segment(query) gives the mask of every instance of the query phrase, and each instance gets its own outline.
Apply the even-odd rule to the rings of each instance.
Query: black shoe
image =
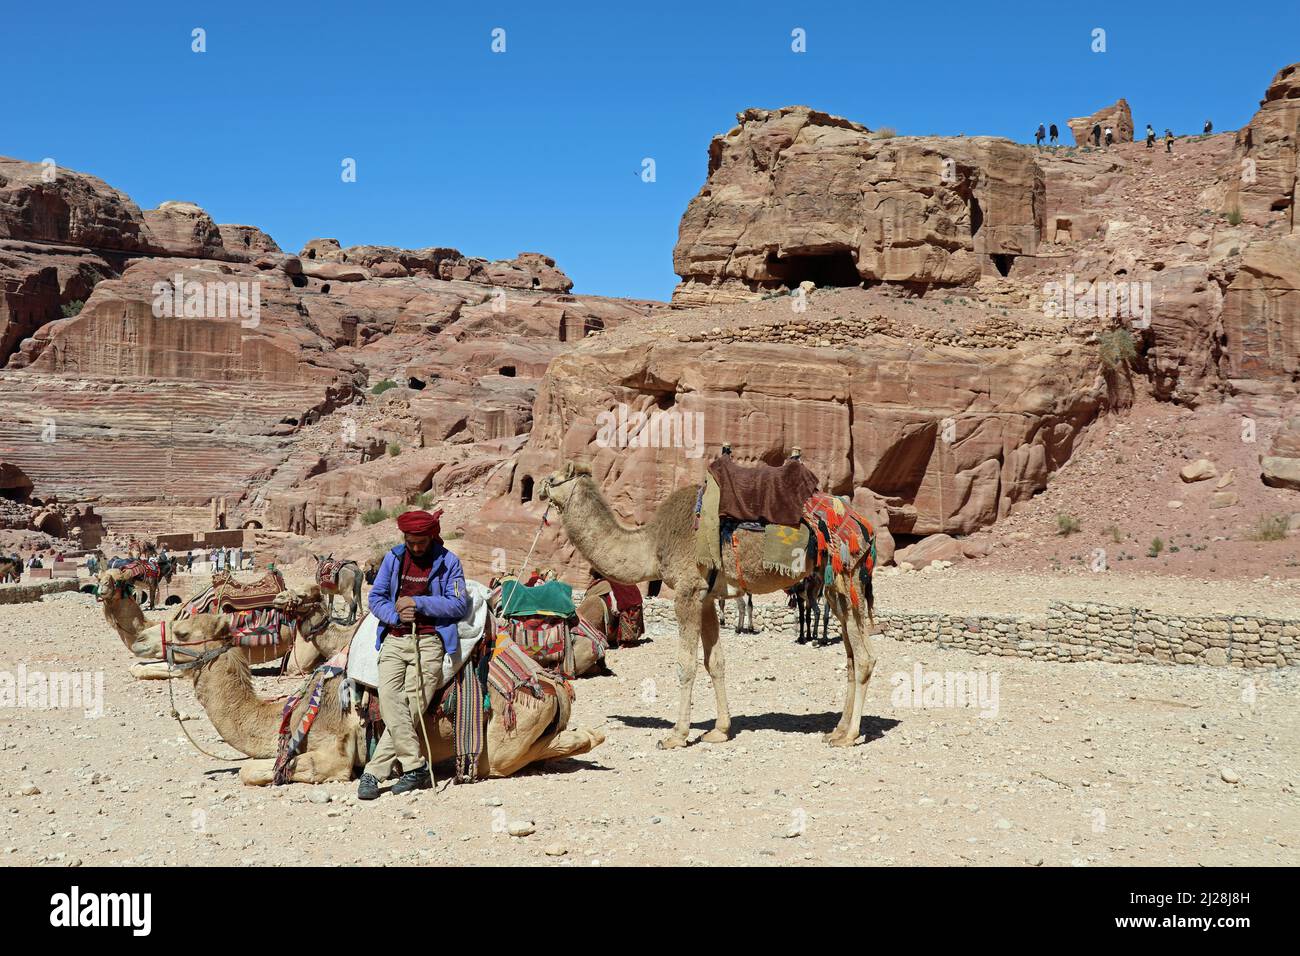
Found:
[[[379,786],[379,782],[375,776],[368,773],[363,773],[359,781],[357,796],[358,800],[370,800],[377,799],[380,795]]]
[[[390,789],[391,793],[396,795],[415,790],[431,787],[431,780],[429,770],[426,768],[404,773]]]

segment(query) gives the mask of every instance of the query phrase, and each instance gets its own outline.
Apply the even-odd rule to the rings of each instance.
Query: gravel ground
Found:
[[[247,789],[235,777],[238,765],[194,753],[169,716],[166,684],[131,680],[125,652],[88,597],[69,593],[34,604],[0,607],[0,672],[74,670],[103,673],[102,717],[87,718],[80,709],[0,708],[0,863],[49,865],[435,863],[552,864],[960,864],[1047,865],[1300,863],[1300,814],[1295,789],[1300,756],[1300,681],[1293,671],[1252,672],[1210,668],[1037,663],[879,640],[877,671],[869,690],[863,742],[851,749],[829,749],[819,739],[837,720],[843,684],[841,647],[799,647],[790,634],[726,635],[734,740],[659,752],[675,711],[674,636],[663,631],[641,646],[612,653],[613,676],[579,681],[575,722],[604,726],[609,741],[592,754],[506,779],[358,805],[352,785]],[[991,594],[1075,597],[1084,579],[950,573],[881,580],[881,595],[889,604]],[[975,671],[997,678],[996,716],[961,707],[919,708],[894,699],[895,685],[919,665],[925,673]],[[176,682],[177,704],[205,748],[226,753],[185,682]],[[695,736],[712,721],[713,699],[702,667],[696,684]],[[293,681],[263,677],[262,694],[282,693]],[[511,824],[528,822],[535,833],[509,836]],[[1221,586],[1224,607],[1242,596]]]

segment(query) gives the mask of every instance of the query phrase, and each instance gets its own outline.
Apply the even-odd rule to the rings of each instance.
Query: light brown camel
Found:
[[[146,619],[134,594],[134,575],[126,568],[104,570],[100,574],[95,595],[102,605],[105,618],[128,649],[146,632],[156,632],[161,641],[163,625],[169,629],[169,635],[197,617],[226,617],[226,615],[197,615],[193,618],[153,623]],[[311,643],[314,638],[328,638],[331,646],[338,638],[333,634],[334,628],[323,628],[328,621],[328,610],[316,591],[319,605],[304,626],[283,625],[277,643],[248,648],[248,660],[255,665],[289,657],[286,669],[289,673],[300,673],[310,669],[320,660],[322,651]],[[172,674],[164,661],[132,664],[130,674],[139,679],[166,679]]]
[[[592,567],[607,578],[631,583],[659,579],[672,589],[679,628],[677,671],[679,683],[679,715],[671,734],[658,744],[663,749],[681,747],[688,743],[693,687],[701,643],[705,667],[713,683],[717,709],[716,725],[700,738],[707,742],[722,742],[730,738],[730,716],[725,687],[725,668],[715,600],[728,592],[742,589],[758,595],[783,590],[797,583],[811,571],[787,575],[762,568],[762,534],[739,534],[735,537],[743,581],[738,579],[735,566],[727,560],[710,587],[707,573],[697,562],[695,519],[696,487],[678,489],[662,502],[646,525],[636,529],[624,526],[611,511],[586,465],[570,463],[544,481],[539,497],[550,501],[560,512],[567,537]],[[876,628],[869,608],[851,605],[848,588],[864,555],[837,575],[836,582],[825,594],[841,624],[848,663],[846,696],[841,721],[823,739],[834,746],[852,746],[858,737],[867,687],[876,659],[869,636]]]
[[[254,689],[247,657],[226,628],[178,649],[169,639],[168,649],[178,665],[194,682],[197,697],[225,742],[256,761],[244,765],[239,776],[246,785],[266,785],[272,782],[284,701],[261,699]],[[566,690],[538,666],[534,675],[546,690],[541,700],[524,691],[514,699],[515,728],[506,730],[506,701],[490,687],[491,714],[479,766],[479,776],[508,776],[533,763],[585,754],[605,741],[601,730],[567,729],[572,703]],[[365,730],[355,707],[344,713],[338,699],[342,680],[334,676],[325,681],[318,714],[292,767],[292,783],[348,782],[365,762]],[[424,723],[434,751],[429,762],[438,763],[454,757],[454,722],[426,714]],[[158,633],[146,630],[130,649],[139,657],[157,657],[164,652]],[[297,704],[290,725],[297,728],[309,702],[306,697]],[[276,603],[289,613],[295,613],[294,597]]]

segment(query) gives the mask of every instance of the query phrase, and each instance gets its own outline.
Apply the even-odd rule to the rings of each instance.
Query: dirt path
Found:
[[[358,805],[352,785],[255,789],[239,785],[236,766],[195,754],[169,717],[166,685],[130,679],[127,656],[89,598],[71,593],[30,605],[0,606],[0,673],[67,670],[103,672],[102,717],[88,718],[78,709],[0,708],[0,863],[49,865],[435,863],[562,864],[1044,864],[1300,864],[1300,808],[1295,791],[1300,755],[1300,680],[1295,673],[1180,667],[1043,664],[882,640],[867,703],[866,743],[850,749],[828,749],[819,739],[837,720],[844,679],[841,647],[798,647],[791,635],[725,636],[735,739],[666,753],[654,747],[670,726],[676,705],[672,634],[613,654],[615,676],[580,680],[575,715],[584,726],[604,725],[609,741],[593,754],[510,779]],[[895,685],[918,665],[929,672],[984,672],[996,694],[996,717],[965,708],[919,709],[894,701]],[[204,747],[226,752],[185,683],[176,684],[178,703]],[[695,695],[697,729],[712,721],[713,697],[702,667]],[[514,821],[532,821],[537,832],[519,839],[504,831]],[[262,694],[282,693],[291,682],[265,679]],[[1055,579],[1056,594],[1070,596],[1070,578]]]

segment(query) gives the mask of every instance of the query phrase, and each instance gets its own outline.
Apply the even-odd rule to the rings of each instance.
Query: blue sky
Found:
[[[9,92],[0,126],[0,154],[93,172],[148,208],[170,198],[198,202],[219,221],[258,224],[290,252],[321,235],[349,244],[444,245],[493,259],[533,250],[553,255],[583,293],[666,298],[676,282],[670,256],[682,211],[704,181],[709,138],[732,127],[741,108],[804,104],[903,134],[990,134],[1028,141],[1038,122],[1064,121],[1126,96],[1137,124],[1197,133],[1208,116],[1221,131],[1245,124],[1277,69],[1300,58],[1300,5],[1142,2],[928,3],[827,2],[481,3],[476,4],[315,2],[310,4],[143,3],[6,4],[0,71]],[[207,53],[191,52],[193,28],[206,29]],[[341,161],[356,159],[357,182],[341,182]],[[790,51],[794,28],[806,30],[807,53]],[[1106,53],[1091,52],[1093,28],[1106,30]],[[506,53],[492,53],[492,29],[505,29]],[[646,156],[656,163],[656,182],[640,178]]]

